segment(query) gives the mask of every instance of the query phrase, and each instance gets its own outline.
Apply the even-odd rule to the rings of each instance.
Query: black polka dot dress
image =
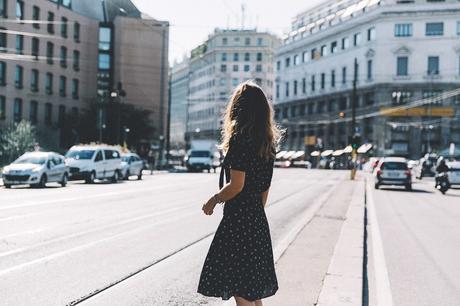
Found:
[[[261,193],[269,188],[273,172],[273,159],[266,160],[257,155],[248,137],[240,136],[232,138],[228,152],[224,160],[221,173],[220,184],[222,188],[224,173],[228,181],[230,174],[230,169],[245,171],[245,184],[243,190],[236,196],[225,203],[223,217],[215,234],[203,266],[198,288],[198,292],[206,296],[217,297],[227,300],[236,295],[250,301],[254,301],[274,295],[278,289],[277,278],[275,272],[271,239],[269,226],[262,201]]]

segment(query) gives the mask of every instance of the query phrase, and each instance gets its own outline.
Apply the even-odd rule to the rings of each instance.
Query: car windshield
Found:
[[[406,163],[396,162],[384,162],[382,166],[382,170],[407,170],[407,165]]]
[[[95,152],[94,150],[72,150],[68,152],[65,157],[68,158],[87,160],[88,160],[92,158]]]
[[[127,162],[129,162],[130,158],[130,156],[123,156],[122,159],[122,161]]]
[[[210,152],[208,151],[192,151],[190,155],[190,157],[210,157]]]
[[[46,160],[47,159],[43,156],[23,156],[14,161],[14,164],[34,164],[41,165],[45,164]]]

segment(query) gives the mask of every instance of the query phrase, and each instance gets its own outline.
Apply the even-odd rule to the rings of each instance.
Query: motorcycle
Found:
[[[450,184],[447,172],[442,172],[444,173],[440,173],[436,178],[436,189],[437,189],[443,194],[445,194],[448,189],[450,188]]]

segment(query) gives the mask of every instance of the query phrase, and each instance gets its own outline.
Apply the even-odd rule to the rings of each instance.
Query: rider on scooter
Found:
[[[438,183],[438,178],[441,174],[446,172],[449,171],[449,167],[447,166],[445,158],[441,156],[438,160],[438,163],[436,169],[437,174],[435,179],[436,181],[436,187]]]

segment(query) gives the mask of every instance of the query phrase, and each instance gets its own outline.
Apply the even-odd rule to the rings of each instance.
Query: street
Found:
[[[383,249],[383,253],[373,254],[372,244],[376,241],[369,241],[369,259],[370,305],[390,305],[376,302],[376,296],[387,301],[392,300],[394,305],[412,306],[445,305],[453,306],[460,305],[460,239],[460,189],[451,189],[444,196],[438,191],[434,189],[434,179],[425,177],[422,181],[416,180],[411,193],[398,188],[383,188],[383,190],[375,190],[370,185],[367,205],[369,210],[369,200],[374,202],[376,216],[380,232]],[[374,258],[381,262],[382,255],[387,268],[383,271],[381,266],[374,270]],[[370,213],[369,224],[371,229],[376,226],[375,221]],[[385,277],[389,283],[389,290],[385,291]],[[372,229],[370,239],[374,239]],[[386,273],[387,277],[380,275]],[[377,276],[377,283],[374,281]]]

